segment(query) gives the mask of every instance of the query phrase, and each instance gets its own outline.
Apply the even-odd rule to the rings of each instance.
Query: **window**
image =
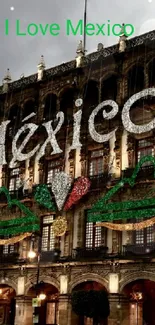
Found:
[[[3,248],[3,254],[5,255],[10,254],[14,252],[15,252],[15,245],[14,244],[12,245],[4,245]]]
[[[94,248],[106,245],[106,229],[105,229],[102,227],[93,227],[98,223],[87,222],[86,225],[85,246],[87,248]]]
[[[17,247],[17,244],[14,244],[10,245],[3,245],[2,252],[4,255],[10,254],[15,252]],[[9,236],[5,236],[5,239],[9,238]]]
[[[48,164],[47,180],[47,184],[52,183],[52,180],[56,173],[58,173],[61,169],[60,162],[59,160],[55,160],[53,161],[49,161]]]
[[[135,231],[135,237],[134,244],[138,245],[142,245],[146,246],[153,243],[154,241],[154,226],[152,226],[154,225],[150,226],[146,228],[139,230]],[[137,222],[139,222],[143,221],[143,219],[139,220],[139,218]]]
[[[44,216],[42,222],[43,223],[42,228],[42,246],[41,244],[42,251],[50,251],[54,249],[55,247],[55,238],[53,230],[53,227],[54,215],[47,215],[49,216]]]
[[[21,181],[19,175],[19,168],[14,168],[16,169],[11,170],[10,175],[9,190],[9,191],[13,191],[18,190],[18,189],[20,186]]]
[[[147,156],[154,156],[154,150],[153,141],[150,140],[152,139],[142,139],[144,140],[139,140],[138,143],[137,158],[137,162],[139,162],[142,157]],[[143,164],[143,166],[147,166],[152,164],[152,162],[150,161],[147,162]]]
[[[104,172],[103,155],[103,150],[94,150],[96,151],[92,151],[90,155],[89,170],[89,176],[93,176],[101,174]]]

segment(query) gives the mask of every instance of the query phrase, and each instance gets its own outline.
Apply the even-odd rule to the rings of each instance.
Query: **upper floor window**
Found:
[[[150,140],[152,139],[142,139],[144,140],[139,140],[137,146],[137,162],[139,162],[142,157],[147,156],[154,156],[154,150],[153,141]],[[143,166],[146,166],[152,164],[151,161],[150,161],[143,163]]]
[[[13,191],[18,190],[18,189],[20,186],[21,181],[19,175],[19,173],[20,169],[18,168],[14,168],[16,169],[12,169],[10,172],[10,176],[9,187],[9,191]]]
[[[44,251],[50,251],[54,249],[55,247],[55,238],[53,230],[53,225],[54,217],[56,216],[52,215],[47,215],[49,216],[44,216],[42,220],[42,237],[41,250]]]
[[[2,252],[5,256],[6,255],[13,253],[18,251],[17,250],[18,244],[13,244],[9,245],[3,245],[2,250]],[[5,239],[10,237],[8,236],[6,237],[5,238]]]
[[[48,161],[48,165],[47,176],[47,184],[52,183],[52,181],[56,173],[58,173],[61,169],[60,161],[58,160],[51,160],[53,161]]]
[[[90,155],[89,168],[89,176],[93,176],[101,174],[104,172],[104,167],[103,154],[103,150],[94,150],[96,151],[91,151]]]
[[[150,226],[146,228],[139,230],[135,231],[133,235],[134,237],[134,244],[139,245],[146,246],[154,242],[154,225]],[[142,219],[137,221],[139,221],[139,222],[144,220]]]
[[[107,245],[106,244],[106,229],[102,227],[94,227],[96,223],[88,222],[86,224],[85,241],[85,247],[88,248],[94,248]]]

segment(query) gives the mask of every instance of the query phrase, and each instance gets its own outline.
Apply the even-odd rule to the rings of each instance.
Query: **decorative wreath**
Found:
[[[54,235],[58,237],[59,235],[59,237],[64,235],[66,233],[67,229],[67,221],[65,217],[60,216],[56,218],[53,222],[53,229]]]

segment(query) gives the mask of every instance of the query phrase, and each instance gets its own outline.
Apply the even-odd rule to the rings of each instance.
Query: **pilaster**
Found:
[[[66,294],[61,294],[59,297],[59,319],[58,324],[61,325],[68,325],[70,324],[68,319],[69,309],[69,296]]]

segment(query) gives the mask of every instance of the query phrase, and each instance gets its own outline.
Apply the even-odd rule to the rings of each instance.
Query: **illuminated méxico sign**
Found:
[[[40,162],[39,161],[45,154],[46,145],[50,143],[53,150],[51,153],[51,155],[62,153],[62,151],[58,144],[56,139],[56,135],[61,128],[64,121],[64,112],[58,112],[56,116],[58,123],[55,129],[53,131],[52,120],[42,124],[46,130],[48,135],[45,141],[42,145],[38,144],[36,146],[34,149],[27,153],[23,153],[23,151],[28,142],[38,128],[39,126],[33,123],[28,123],[23,125],[18,131],[13,139],[12,144],[12,158],[9,164],[9,168],[15,168],[18,162],[24,161],[31,158],[36,154],[36,161]],[[133,104],[138,100],[144,97],[149,96],[155,96],[155,88],[148,88],[132,96],[125,104],[122,111],[122,122],[125,130],[131,133],[138,134],[144,133],[149,131],[155,128],[155,118],[147,124],[140,125],[136,125],[131,121],[130,116],[130,109]],[[107,100],[99,104],[92,112],[89,118],[88,123],[89,134],[94,141],[98,143],[103,143],[110,140],[114,135],[118,128],[116,128],[112,131],[106,134],[99,134],[95,129],[95,122],[94,124],[95,117],[101,109],[108,105],[110,105],[112,108],[110,112],[103,111],[103,119],[109,120],[113,118],[118,114],[119,108],[116,102],[111,100]],[[82,113],[82,108],[78,112],[73,115],[73,134],[72,143],[69,150],[76,149],[83,146],[80,141],[80,136]],[[6,133],[7,127],[10,122],[8,120],[1,123],[0,128],[0,165],[4,165],[7,164],[5,154],[5,149]],[[28,132],[21,144],[18,147],[17,144],[19,138],[25,131],[29,131]]]

